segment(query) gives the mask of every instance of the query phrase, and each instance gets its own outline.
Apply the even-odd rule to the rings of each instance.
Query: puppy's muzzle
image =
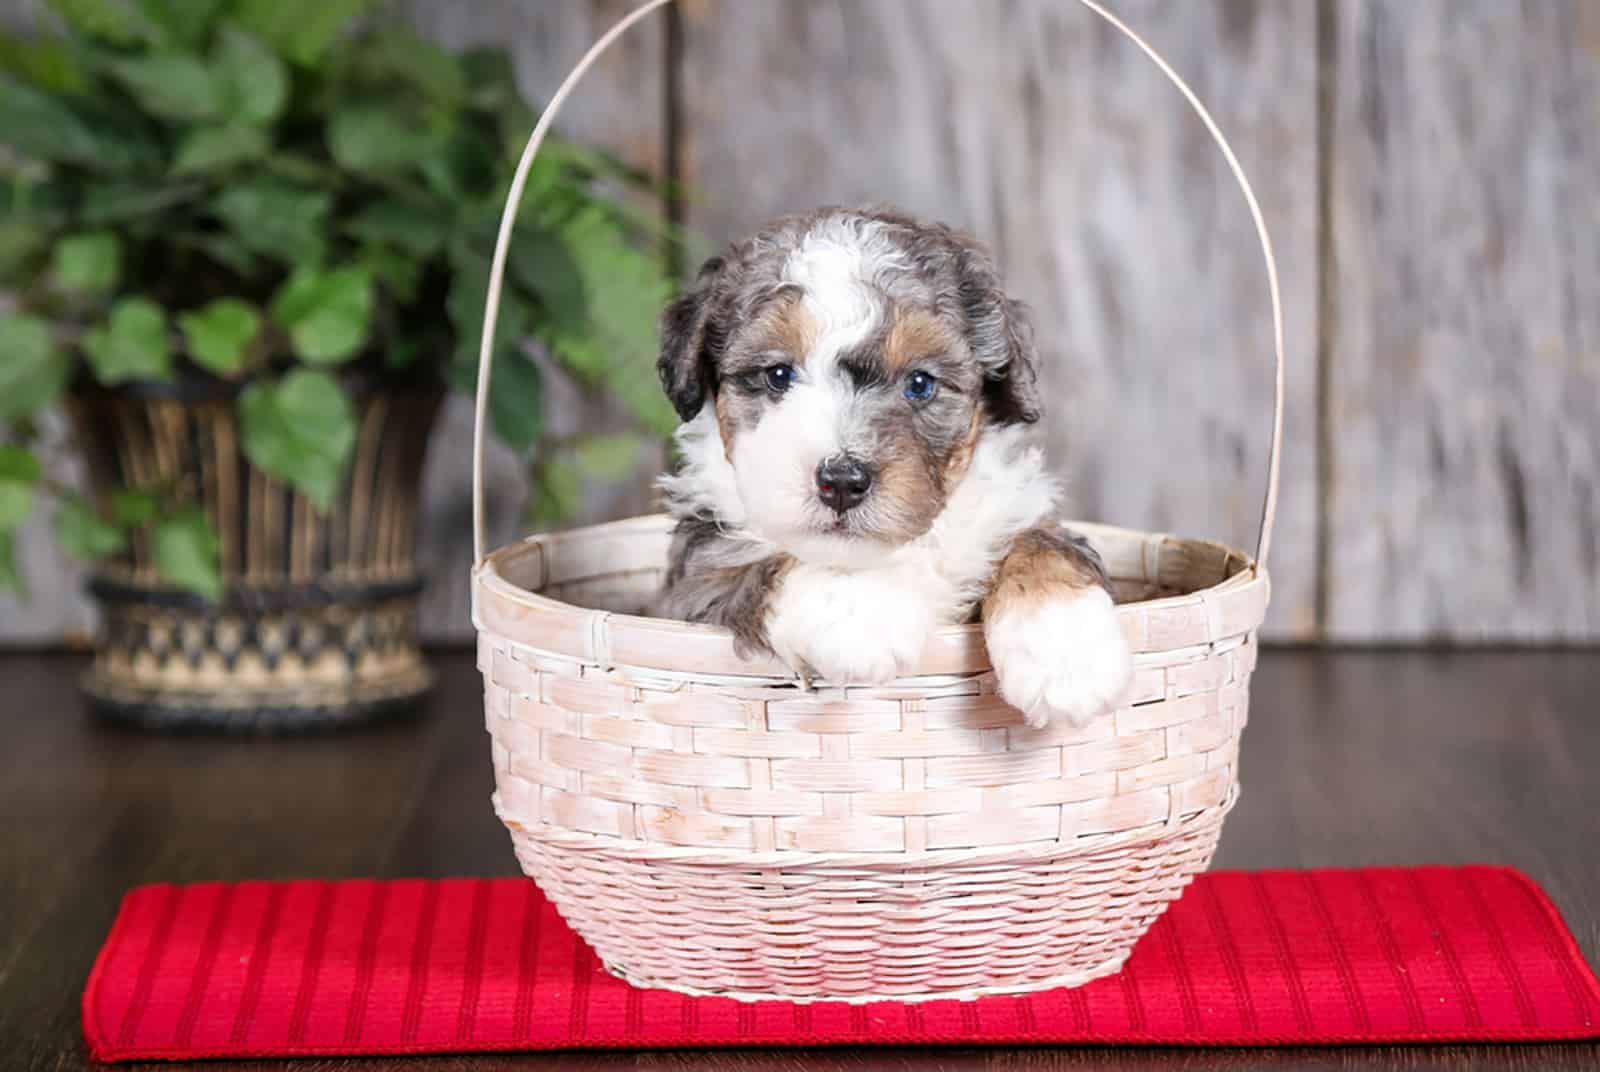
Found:
[[[825,459],[818,467],[816,473],[816,484],[819,497],[824,504],[841,515],[856,506],[864,500],[874,482],[875,474],[872,468],[859,460],[846,455]]]

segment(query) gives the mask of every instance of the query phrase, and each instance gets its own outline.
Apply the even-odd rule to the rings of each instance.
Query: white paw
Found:
[[[914,670],[933,627],[930,607],[913,592],[900,591],[870,575],[842,576],[829,571],[800,567],[790,572],[767,621],[768,640],[776,654],[796,671],[821,678],[831,684],[882,684]]]
[[[1029,726],[1040,727],[1057,718],[1079,727],[1114,709],[1125,695],[1132,675],[1132,659],[1111,599],[1103,589],[1095,589],[1043,599],[1024,608],[1007,608],[985,623],[985,638],[1002,698],[1023,713]]]

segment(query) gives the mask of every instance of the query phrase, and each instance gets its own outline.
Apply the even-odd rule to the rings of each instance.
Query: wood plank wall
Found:
[[[1211,106],[1255,183],[1277,245],[1288,321],[1290,399],[1269,634],[1280,641],[1592,643],[1600,637],[1600,3],[1584,0],[1118,0],[1111,5],[1160,49]],[[1079,516],[1253,545],[1264,476],[1270,400],[1270,320],[1251,221],[1227,170],[1185,103],[1133,49],[1068,0],[682,0],[679,14],[649,21],[593,74],[572,102],[566,127],[650,167],[676,167],[696,193],[682,211],[689,225],[719,243],[779,213],[831,202],[886,201],[972,229],[996,248],[1016,293],[1033,305],[1050,394],[1049,443]],[[543,96],[629,0],[405,0],[399,6],[427,33],[448,44],[510,43],[529,93]],[[468,417],[459,401],[447,414],[429,463],[424,549],[434,577],[424,614],[431,637],[470,637],[466,616]],[[45,638],[81,624],[82,606],[52,573],[32,609],[0,605],[0,639]],[[511,538],[524,489],[513,458],[495,456],[490,472],[496,537]],[[647,509],[647,478],[586,502],[586,519]],[[564,421],[604,421],[606,415],[574,398],[551,407]],[[56,568],[39,532],[27,548],[35,567]]]

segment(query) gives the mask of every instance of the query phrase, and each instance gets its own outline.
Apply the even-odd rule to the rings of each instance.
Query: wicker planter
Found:
[[[189,490],[218,528],[227,594],[219,605],[167,585],[157,577],[148,540],[139,536],[121,558],[102,564],[89,583],[102,613],[95,660],[82,685],[94,711],[102,716],[166,728],[200,727],[247,731],[312,729],[362,720],[411,706],[432,683],[416,640],[416,608],[421,585],[414,558],[416,506],[426,443],[443,391],[433,385],[393,388],[351,381],[359,431],[349,477],[326,517],[318,514],[304,497],[254,468],[241,453],[231,390],[213,382],[83,390],[71,397],[70,410],[95,494],[170,480]]]

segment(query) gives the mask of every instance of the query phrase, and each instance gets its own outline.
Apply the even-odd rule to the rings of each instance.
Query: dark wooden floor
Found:
[[[489,747],[482,728],[480,684],[469,655],[441,656],[442,685],[421,720],[329,738],[261,741],[154,737],[92,725],[84,719],[73,685],[82,661],[68,656],[0,655],[0,1066],[74,1069],[85,1065],[77,998],[123,891],[148,881],[310,876],[482,875],[515,873],[508,839],[489,810]],[[1267,652],[1257,672],[1243,766],[1245,792],[1224,833],[1217,866],[1242,868],[1487,861],[1518,865],[1550,890],[1593,964],[1600,954],[1600,655],[1584,653],[1391,654]],[[1460,1068],[1600,1068],[1600,1046],[1244,1050],[866,1050],[562,1055],[431,1060],[262,1063],[262,1068],[528,1068],[573,1070],[963,1069]]]

